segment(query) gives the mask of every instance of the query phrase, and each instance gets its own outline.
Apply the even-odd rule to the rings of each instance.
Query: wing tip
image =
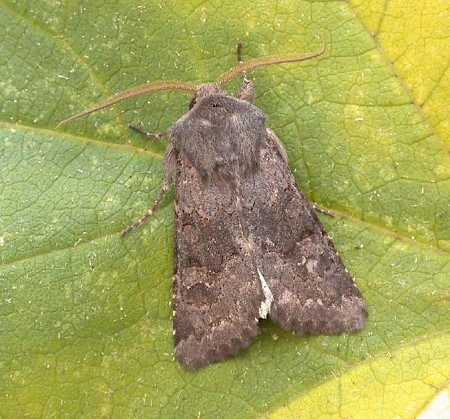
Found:
[[[245,327],[240,334],[233,333],[233,330],[220,330],[224,328],[216,327],[209,335],[205,335],[199,339],[192,335],[185,340],[180,340],[175,347],[174,354],[176,359],[182,364],[184,368],[190,371],[194,371],[213,363],[219,362],[229,357],[236,355],[242,350],[248,348],[256,337],[260,332],[258,325],[255,321],[254,325]]]

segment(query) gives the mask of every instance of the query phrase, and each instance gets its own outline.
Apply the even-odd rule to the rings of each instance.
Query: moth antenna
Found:
[[[320,51],[302,55],[298,54],[283,54],[258,58],[244,62],[226,72],[217,80],[217,84],[221,85],[229,81],[238,75],[244,73],[249,70],[259,67],[272,65],[293,62],[305,61],[322,55],[326,51],[327,45],[325,35],[323,35],[323,45]]]
[[[158,81],[156,82],[151,82],[141,85],[132,88],[119,93],[107,99],[103,102],[93,107],[72,116],[58,123],[56,127],[58,127],[71,121],[113,105],[124,100],[157,91],[170,90],[196,92],[197,86],[193,83],[178,81]]]

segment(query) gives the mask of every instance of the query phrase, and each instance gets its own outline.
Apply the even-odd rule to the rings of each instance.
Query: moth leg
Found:
[[[253,83],[248,80],[246,71],[242,71],[243,79],[243,83],[237,96],[239,99],[247,101],[253,104],[254,96],[254,90]],[[237,46],[237,56],[239,64],[243,64],[242,53],[243,43],[239,42]]]
[[[238,42],[237,49],[237,54],[238,64],[241,65],[243,64],[242,54],[243,44],[242,42]],[[249,83],[249,80],[248,80],[246,71],[242,71],[243,79],[244,83]]]
[[[164,160],[165,174],[163,182],[162,187],[155,200],[153,204],[144,215],[144,216],[139,219],[121,231],[121,236],[125,236],[133,230],[143,225],[154,213],[157,209],[161,201],[169,189],[172,183],[175,171],[176,161],[176,155],[173,148],[171,143],[165,153]]]
[[[288,157],[285,149],[284,146],[280,140],[276,135],[271,129],[267,128],[267,136],[268,142],[272,144],[276,149],[279,155],[283,160],[283,162],[287,164],[288,162]]]
[[[168,132],[166,131],[159,133],[154,133],[148,132],[138,127],[132,125],[128,125],[128,127],[141,135],[147,138],[156,139],[160,139],[167,138],[168,136]]]
[[[329,210],[326,209],[320,205],[316,203],[312,203],[311,205],[316,212],[319,212],[330,217],[331,218],[335,218],[335,216],[333,212]]]

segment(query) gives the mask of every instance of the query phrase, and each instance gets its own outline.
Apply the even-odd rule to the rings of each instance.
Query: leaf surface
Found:
[[[450,269],[450,161],[448,152],[450,35],[448,6],[440,2],[429,8],[423,0],[416,6],[402,6],[400,2],[313,2],[302,1],[238,3],[185,1],[181,2],[4,2],[0,8],[3,38],[0,44],[1,87],[0,146],[0,415],[7,417],[94,416],[110,417],[273,416],[315,417],[319,414],[360,417],[377,415],[415,417],[448,385],[450,358],[448,300]],[[172,359],[171,280],[173,257],[173,193],[167,195],[156,215],[143,227],[122,239],[118,232],[144,214],[158,192],[163,178],[162,157],[168,142],[147,141],[126,129],[129,122],[150,131],[164,131],[187,110],[191,96],[180,93],[161,93],[123,103],[56,129],[57,122],[122,90],[148,81],[177,79],[197,83],[212,81],[236,64],[235,45],[243,40],[245,57],[319,50],[323,31],[330,45],[324,57],[301,64],[288,64],[252,71],[258,106],[265,111],[269,124],[286,146],[294,175],[310,199],[335,213],[335,217],[320,216],[368,303],[369,322],[361,333],[334,337],[299,337],[284,332],[269,321],[261,322],[262,334],[251,347],[234,358],[190,374]],[[236,92],[238,81],[228,87]]]

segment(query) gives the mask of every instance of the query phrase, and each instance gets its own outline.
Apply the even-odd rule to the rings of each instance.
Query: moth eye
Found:
[[[194,106],[196,103],[197,98],[195,96],[191,101],[189,105],[189,110],[191,110]]]

